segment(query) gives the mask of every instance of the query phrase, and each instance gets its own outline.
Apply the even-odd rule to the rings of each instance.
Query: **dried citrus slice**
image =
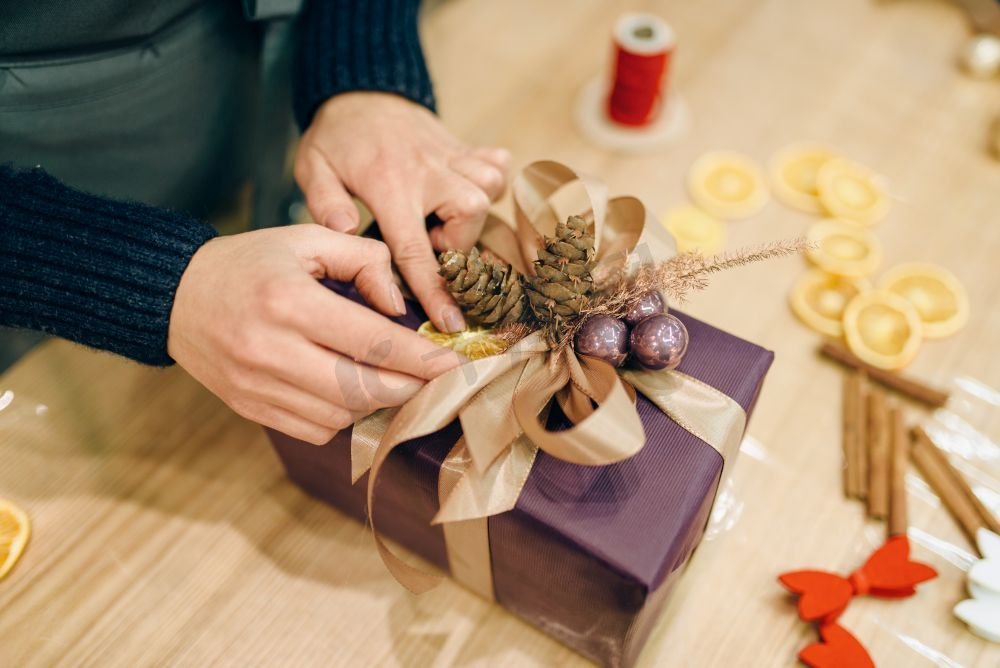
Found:
[[[839,338],[843,336],[842,317],[847,304],[857,295],[872,288],[867,280],[833,275],[813,268],[799,279],[790,293],[790,305],[793,311],[806,325],[819,332],[828,336]]]
[[[506,340],[495,335],[491,329],[479,327],[471,327],[459,332],[451,334],[439,332],[429,321],[420,325],[417,332],[421,335],[438,344],[453,350],[473,360],[479,359],[504,352],[510,346]]]
[[[817,172],[816,185],[818,196],[825,210],[837,217],[868,225],[876,223],[887,214],[889,206],[889,200],[880,177],[863,165],[841,158],[834,158],[823,163]]]
[[[953,334],[967,322],[969,310],[968,298],[964,288],[955,276],[945,269],[936,265],[921,263],[907,263],[892,268],[884,275],[879,284],[880,289],[897,294],[910,302],[915,307],[923,325],[923,336],[927,338],[940,338]]]
[[[910,302],[896,294],[880,290],[871,290],[858,295],[849,302],[844,312],[843,327],[848,346],[857,357],[874,366],[885,369],[899,369],[909,363],[916,356],[922,337],[922,325],[916,309]]]
[[[767,201],[768,193],[760,169],[750,158],[736,153],[728,152],[710,152],[698,158],[692,166],[688,179],[688,191],[695,204],[708,213],[722,219],[738,219],[750,216],[760,210]]]
[[[24,511],[12,503],[0,498],[0,581],[4,578],[18,561],[28,541],[30,534],[30,523]]]
[[[663,226],[675,237],[679,252],[700,252],[706,254],[713,254],[721,250],[725,240],[726,232],[724,223],[695,206],[681,206],[668,211],[663,220]]]
[[[825,211],[819,199],[817,187],[817,175],[821,166],[828,161],[837,157],[833,150],[821,144],[806,143],[789,146],[778,152],[770,162],[769,169],[772,188],[777,198],[787,205],[809,213],[821,214]]]
[[[881,246],[874,234],[870,230],[854,224],[833,219],[825,219],[810,226],[807,232],[807,239],[813,244],[806,252],[808,258],[827,272],[843,276],[858,277],[869,275],[877,269],[882,257]]]

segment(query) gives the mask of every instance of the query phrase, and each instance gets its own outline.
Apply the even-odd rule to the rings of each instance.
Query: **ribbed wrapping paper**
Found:
[[[635,661],[672,587],[702,537],[717,491],[723,463],[720,453],[681,428],[640,395],[637,407],[648,443],[635,457],[607,467],[576,466],[540,453],[514,511],[488,518],[495,594],[500,604],[577,651],[607,666],[629,666]],[[457,421],[438,433],[406,444],[392,454],[378,482],[376,517],[382,532],[443,569],[449,568],[442,529],[429,523],[438,509],[437,478],[441,463],[462,432]],[[689,329],[691,344],[680,370],[728,394],[750,415],[774,354],[673,310]],[[350,435],[348,430],[320,449],[273,432],[268,432],[292,480],[307,491],[364,521],[367,477],[351,486]],[[411,303],[409,312],[397,321],[415,329],[425,318]],[[556,406],[550,416],[550,427],[569,426]],[[336,291],[359,300],[354,290],[335,285]]]

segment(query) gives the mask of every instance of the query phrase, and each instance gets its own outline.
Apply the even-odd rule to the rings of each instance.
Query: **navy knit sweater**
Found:
[[[71,189],[43,171],[0,165],[0,325],[42,331],[152,365],[171,365],[166,346],[170,313],[179,280],[196,249],[217,234],[211,226],[182,213],[131,202],[110,200]],[[417,33],[418,0],[306,0],[295,85],[294,108],[299,127],[306,128],[320,103],[339,93],[358,90],[393,92],[432,109],[434,100]]]

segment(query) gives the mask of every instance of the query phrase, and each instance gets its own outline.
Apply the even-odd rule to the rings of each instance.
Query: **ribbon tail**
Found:
[[[399,408],[384,408],[376,411],[355,423],[352,429],[351,438],[351,480],[353,486],[371,467],[372,460],[383,435],[397,413]]]
[[[525,436],[521,435],[482,473],[477,472],[461,440],[447,457],[439,484],[442,501],[439,511],[433,519],[432,524],[448,523],[493,516],[513,509],[527,480],[537,455],[538,448]],[[442,482],[449,477],[449,483]]]
[[[463,438],[467,452],[477,473],[484,474],[491,464],[507,450],[512,442],[522,433],[513,414],[510,401],[521,373],[512,372],[503,375],[493,381],[477,393],[475,397],[460,411],[459,416],[463,431]]]

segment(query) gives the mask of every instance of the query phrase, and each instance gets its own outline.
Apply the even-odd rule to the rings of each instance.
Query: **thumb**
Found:
[[[401,315],[405,313],[405,305],[401,292],[393,280],[390,251],[385,244],[377,240],[334,232],[314,225],[302,225],[291,228],[301,233],[297,246],[300,257],[317,265],[320,271],[314,272],[335,280],[352,282],[368,303],[387,315]]]
[[[307,206],[314,220],[320,225],[339,232],[352,233],[357,229],[359,222],[359,215],[353,200],[341,181],[325,159],[319,155],[314,153],[304,158],[304,166],[298,170],[298,181],[306,197]]]

